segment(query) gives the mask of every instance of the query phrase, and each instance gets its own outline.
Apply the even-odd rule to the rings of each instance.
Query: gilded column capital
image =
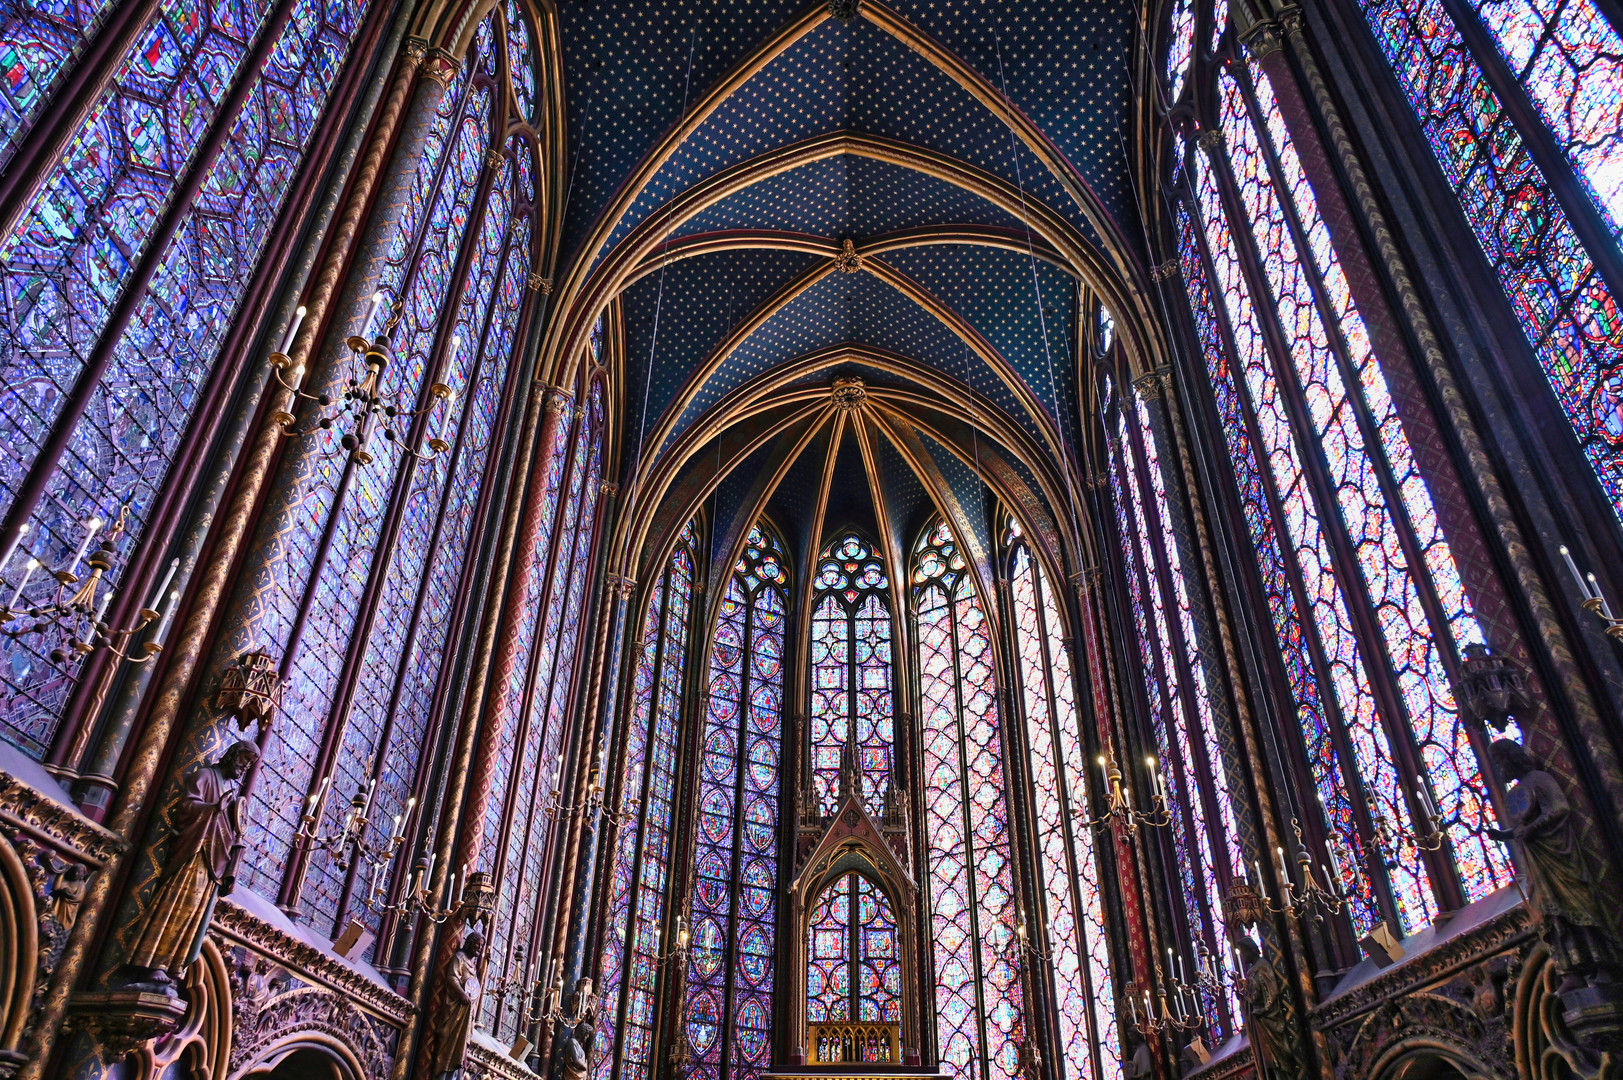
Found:
[[[460,61],[443,50],[436,48],[426,52],[426,60],[422,67],[423,76],[434,81],[444,89],[448,89],[460,67]]]
[[[1196,137],[1196,147],[1209,156],[1213,156],[1226,145],[1223,133],[1219,130],[1213,129],[1208,129]]]
[[[551,295],[553,287],[552,281],[537,272],[530,272],[526,284],[531,291],[539,291],[544,295]]]
[[[1153,267],[1150,272],[1151,281],[1161,281],[1178,276],[1181,272],[1181,264],[1178,256],[1174,255],[1163,262]]]
[[[620,490],[620,486],[618,482],[610,481],[602,481],[600,484],[600,491],[605,497],[614,498],[618,497]]]
[[[1258,22],[1241,34],[1241,42],[1249,56],[1253,59],[1259,61],[1281,50],[1283,45],[1278,22]]]
[[[622,598],[628,597],[635,588],[637,583],[635,579],[626,575],[614,573],[608,573],[605,578],[606,585],[613,593]]]
[[[410,66],[414,67],[419,65],[427,54],[428,44],[425,39],[413,36],[408,38],[404,44],[402,52],[405,62]]]
[[[569,408],[571,403],[571,395],[559,387],[541,383],[540,388],[543,395],[542,406],[544,412],[555,415],[563,412]]]
[[[1133,380],[1132,386],[1140,398],[1147,400],[1159,400],[1163,397],[1164,386],[1163,381],[1165,368],[1154,370],[1146,373]]]
[[[505,154],[501,151],[494,148],[491,148],[486,150],[485,159],[485,164],[492,170],[499,169],[507,160]]]

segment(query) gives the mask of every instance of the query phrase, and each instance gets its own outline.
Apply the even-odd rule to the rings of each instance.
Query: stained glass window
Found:
[[[127,504],[130,522],[114,561],[122,569],[138,544],[237,312],[368,6],[363,0],[334,3],[300,0],[257,72],[246,66],[275,6],[179,0],[159,6],[60,158],[42,177],[12,232],[0,240],[0,457],[0,513],[10,513],[20,488],[39,472],[46,491],[33,510],[25,551],[50,567],[66,564],[93,516],[109,522]],[[44,81],[59,78],[76,39],[96,17],[91,4],[30,5],[27,17],[7,6],[9,39],[0,42],[3,112],[39,109]],[[76,657],[59,668],[22,637],[0,642],[1,734],[37,757],[47,750],[80,668]],[[195,154],[212,123],[232,125],[221,152],[199,160]],[[148,247],[177,213],[176,228],[149,273],[137,273]],[[116,301],[137,289],[133,316],[114,338],[108,326]],[[216,115],[234,83],[251,79],[249,95],[233,118]],[[65,425],[73,435],[60,459],[38,456],[54,432]],[[47,575],[36,575],[23,599],[48,603]],[[197,194],[187,207],[175,206],[176,194],[195,185]],[[25,123],[13,112],[3,123]]]
[[[1195,43],[1196,5],[1193,0],[1176,0],[1171,8],[1166,75],[1167,89],[1167,101],[1175,103],[1181,95],[1186,81]]]
[[[1120,1034],[1115,1015],[1105,910],[1092,830],[1081,823],[1090,819],[1084,737],[1077,707],[1072,663],[1058,599],[1016,525],[1007,529],[1014,638],[1030,765],[1043,912],[1031,920],[1030,935],[1052,954],[1060,1046],[1066,1080],[1115,1080],[1122,1075]]]
[[[754,1077],[769,1063],[778,880],[777,838],[781,778],[783,670],[788,575],[781,545],[759,525],[752,529],[720,604],[710,655],[708,692],[700,757],[691,903],[692,937],[684,1015],[692,1058],[688,1075],[719,1080]]]
[[[892,679],[892,627],[888,596],[889,583],[881,557],[868,542],[851,533],[829,545],[818,562],[811,639],[812,696],[809,747],[813,783],[820,815],[828,817],[837,809],[842,761],[849,758],[858,775],[865,807],[877,817],[884,813],[893,774],[894,710]]]
[[[373,461],[362,466],[332,442],[286,464],[278,483],[307,486],[274,570],[262,635],[273,654],[287,653],[283,706],[288,720],[269,737],[251,809],[264,826],[244,863],[244,882],[270,896],[285,891],[311,925],[331,934],[350,917],[379,929],[379,910],[411,859],[407,851],[373,881],[321,849],[295,844],[293,830],[312,797],[325,804],[316,826],[330,836],[357,793],[369,800],[374,823],[406,816],[421,782],[418,768],[432,726],[448,707],[444,683],[460,596],[465,594],[474,526],[489,507],[484,482],[501,415],[514,394],[509,378],[529,303],[534,209],[519,185],[517,158],[535,153],[527,139],[511,138],[494,157],[486,156],[502,114],[492,108],[499,91],[474,56],[451,84],[415,168],[413,194],[383,260],[382,291],[399,305],[383,387],[422,408],[437,381],[453,388],[453,398],[415,418],[397,437],[372,440]],[[592,501],[579,497],[595,457],[600,420],[581,424],[572,455],[573,512],[590,513]],[[422,458],[405,451],[441,439],[446,449]],[[475,51],[497,47],[486,23],[476,38]],[[490,176],[484,199],[478,199],[481,174]],[[349,373],[341,363],[328,379],[340,380]],[[381,939],[373,955],[390,955]]]
[[[1457,566],[1346,278],[1265,74],[1227,69],[1218,74],[1219,120],[1244,231],[1230,231],[1216,159],[1196,158],[1196,194],[1227,327],[1220,326],[1189,220],[1184,221],[1184,272],[1213,390],[1292,688],[1296,691],[1309,771],[1324,809],[1329,858],[1340,860],[1359,932],[1384,917],[1408,934],[1434,917],[1456,882],[1468,902],[1510,882],[1507,852],[1480,832],[1492,819],[1481,766],[1453,700],[1449,667],[1465,645],[1483,640]],[[1451,867],[1424,859],[1413,838],[1433,825],[1426,804],[1434,802],[1450,842]],[[1137,478],[1122,499],[1123,535],[1151,535]],[[1152,611],[1146,630],[1175,640],[1181,630]],[[1140,597],[1151,609],[1166,605],[1151,574]],[[1253,243],[1261,280],[1248,277],[1239,249]],[[1290,546],[1277,547],[1274,515],[1282,514]],[[1264,319],[1275,319],[1281,354],[1270,347]],[[1226,362],[1225,328],[1238,358],[1237,373]],[[1268,475],[1258,472],[1252,441],[1261,445]],[[1295,620],[1303,608],[1312,616],[1306,636]],[[1319,696],[1326,682],[1334,692],[1329,702]],[[1138,553],[1149,574],[1151,552]]]
[[[1115,408],[1115,437],[1111,442],[1111,485],[1144,682],[1158,757],[1150,763],[1164,786],[1171,813],[1170,828],[1191,947],[1190,964],[1221,955],[1230,939],[1221,909],[1222,886],[1232,875],[1245,876],[1245,860],[1239,849],[1233,811],[1220,758],[1205,671],[1195,645],[1187,584],[1183,579],[1175,544],[1168,541],[1166,493],[1143,400],[1134,407],[1124,402]],[[1221,1043],[1238,1011],[1238,999],[1213,999],[1206,1002],[1212,1044]],[[1142,470],[1134,464],[1135,449],[1142,457]],[[1208,813],[1208,802],[1216,809],[1215,817]]]
[[[579,654],[582,608],[587,596],[600,496],[604,410],[603,385],[593,380],[585,408],[577,412],[565,506],[557,517],[556,539],[547,549],[551,559],[538,558],[533,573],[548,582],[540,606],[539,631],[529,652],[527,704],[522,714],[511,717],[519,756],[516,768],[497,779],[485,825],[495,816],[499,843],[487,849],[496,884],[496,912],[488,933],[487,978],[507,977],[521,985],[531,985],[537,977],[541,943],[531,935],[540,927],[536,915],[543,900],[543,873],[550,830],[559,818],[545,809],[563,801],[561,763],[565,713]],[[488,994],[483,1002],[482,1021],[502,1038],[510,1040],[519,1034],[519,1003]]]
[[[865,876],[849,872],[827,885],[815,901],[808,927],[807,954],[807,1021],[816,1024],[854,1020],[859,1022],[899,1024],[901,1019],[901,975],[897,920],[888,895]],[[873,1044],[860,1046],[863,1061],[882,1061],[888,1050]]]
[[[1004,768],[1006,757],[997,709],[994,650],[985,614],[964,558],[946,523],[937,523],[916,546],[911,577],[921,689],[921,754],[930,931],[935,955],[935,1002],[940,1067],[965,1080],[1004,1080],[1019,1075],[1025,1012],[1015,932],[1022,919],[1011,866],[1010,823]]]
[[[55,3],[9,4],[0,20],[0,167],[10,160],[20,140],[38,117],[85,44],[89,42],[113,3],[109,0],[60,0]]]
[[[616,1018],[617,1042],[599,1058],[597,1076],[642,1080],[650,1075],[658,980],[670,940],[661,941],[666,922],[680,721],[688,657],[689,624],[697,562],[697,533],[690,521],[652,589],[637,645],[624,735],[620,809],[629,816],[620,827],[608,879],[608,901],[600,970],[604,1014]]]
[[[1361,6],[1378,43],[1418,118],[1442,169],[1502,287],[1583,452],[1615,510],[1623,517],[1623,310],[1571,222],[1579,208],[1563,206],[1546,176],[1550,167],[1571,171],[1616,239],[1623,224],[1623,138],[1619,121],[1623,90],[1619,35],[1589,0],[1537,5],[1521,0],[1484,0],[1474,5],[1519,82],[1510,92],[1525,93],[1550,130],[1566,160],[1538,162],[1441,0],[1362,0]]]

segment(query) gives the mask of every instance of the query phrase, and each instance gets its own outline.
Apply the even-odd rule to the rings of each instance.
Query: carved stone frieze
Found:
[[[1313,1025],[1324,1033],[1336,1076],[1348,1080],[1394,1076],[1407,1058],[1421,1056],[1444,1060],[1473,1080],[1509,1080],[1515,1076],[1511,1005],[1526,953],[1536,944],[1528,911],[1519,904],[1325,1002],[1313,1013]]]
[[[477,1034],[469,1044],[463,1072],[463,1080],[537,1080],[537,1075],[522,1062],[493,1046],[488,1036]]]
[[[355,1057],[366,1080],[387,1080],[400,1039],[400,1029],[359,1007],[346,996],[321,985],[314,985],[244,946],[235,946],[226,954],[232,989],[232,1044],[227,1075],[237,1075],[272,1055],[295,1035],[319,1034],[342,1045]]]
[[[9,910],[0,921],[0,966],[8,992],[0,996],[0,1077],[10,1076],[35,1050],[35,1026],[93,875],[107,865],[123,847],[114,835],[80,814],[59,795],[54,797],[42,787],[55,782],[42,777],[37,785],[0,768],[0,878],[0,901]]]

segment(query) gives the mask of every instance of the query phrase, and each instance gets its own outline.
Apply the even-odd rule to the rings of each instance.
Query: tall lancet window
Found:
[[[669,878],[679,729],[688,664],[692,596],[698,563],[696,530],[690,521],[650,592],[636,655],[620,755],[623,762],[621,808],[628,816],[620,827],[610,876],[607,919],[603,939],[601,965],[603,1011],[613,1033],[598,1066],[598,1076],[642,1080],[650,1075],[657,981],[672,934],[662,934],[667,920],[666,897]]]
[[[184,453],[199,403],[224,401],[235,368],[215,365],[239,317],[238,307],[295,182],[369,4],[362,0],[299,0],[287,22],[274,24],[275,3],[157,3],[59,159],[48,163],[10,233],[0,237],[0,505],[8,534],[27,533],[0,575],[8,591],[21,585],[29,556],[51,569],[67,566],[93,519],[108,525],[129,509],[108,580],[118,581],[160,510],[171,469]],[[5,6],[0,43],[0,164],[10,159],[108,6],[93,0]],[[82,665],[76,653],[55,664],[32,636],[0,639],[0,734],[37,758],[48,753]],[[22,595],[23,607],[48,604],[58,587],[49,574],[34,573]],[[223,148],[199,153],[219,124],[230,128]],[[220,109],[238,86],[249,87],[244,102],[231,116]]]
[[[335,836],[353,798],[370,805],[370,820],[412,829],[424,803],[423,751],[451,708],[447,678],[459,615],[476,583],[469,577],[475,525],[489,513],[489,457],[515,396],[516,351],[530,311],[537,142],[528,121],[516,112],[509,72],[535,60],[506,50],[505,10],[499,5],[478,28],[468,55],[435,117],[415,169],[412,195],[384,253],[381,290],[400,310],[383,388],[420,408],[432,400],[436,382],[453,388],[451,400],[402,425],[395,439],[374,438],[371,463],[361,464],[333,441],[287,457],[277,483],[287,501],[267,511],[276,557],[265,577],[259,639],[285,670],[283,718],[269,738],[252,799],[256,841],[244,862],[244,883],[294,909],[321,932],[334,933],[351,917],[376,927],[395,883],[386,874],[361,878],[358,866],[294,835],[303,812],[313,813],[318,833]],[[312,391],[328,392],[354,369],[339,362]],[[446,449],[426,457],[406,451],[442,439]],[[411,861],[398,857],[390,867],[399,879]]]
[[[901,974],[897,916],[885,891],[864,875],[849,872],[827,885],[813,903],[806,945],[807,969],[807,1019],[809,1024],[829,1024],[847,1021],[881,1024],[901,1023]],[[877,1046],[865,1044],[859,1048],[862,1061],[884,1060]]]
[[[811,626],[811,698],[809,748],[811,782],[820,815],[831,816],[839,804],[841,763],[848,753],[856,768],[865,807],[877,817],[883,813],[893,774],[894,728],[892,625],[888,596],[889,582],[882,558],[867,541],[850,533],[826,547],[817,566],[817,593]]]
[[[515,699],[504,728],[484,830],[484,867],[494,872],[498,903],[488,937],[487,978],[505,977],[526,986],[538,977],[541,920],[535,917],[546,891],[543,876],[554,823],[568,820],[544,810],[560,800],[561,746],[568,703],[577,669],[581,623],[591,575],[601,483],[605,406],[602,380],[592,379],[584,405],[574,410],[573,433],[553,461],[568,468],[549,471],[545,500],[549,519],[556,519],[555,536],[543,533],[537,542],[542,546],[525,586],[528,647],[508,689]],[[487,994],[482,1003],[481,1023],[508,1040],[520,1030],[518,1002]],[[594,334],[594,353],[601,336]]]
[[[751,532],[720,603],[710,654],[708,691],[700,754],[691,899],[692,937],[684,1015],[693,1058],[688,1075],[709,1080],[751,1080],[770,1062],[777,895],[785,628],[788,576],[780,543],[758,524]]]
[[[1090,817],[1085,746],[1061,602],[1016,523],[1011,523],[1005,535],[1020,692],[1029,755],[1043,907],[1030,932],[1051,951],[1065,1080],[1113,1080],[1121,1076],[1120,1039],[1115,1013],[1104,905],[1093,832],[1085,823]]]
[[[1204,228],[1204,259],[1187,218],[1183,229],[1186,281],[1205,349],[1207,372],[1246,508],[1305,742],[1300,762],[1324,808],[1319,864],[1339,868],[1340,886],[1351,896],[1353,929],[1361,934],[1382,920],[1407,935],[1443,910],[1481,897],[1512,880],[1507,851],[1481,831],[1493,822],[1481,765],[1450,689],[1463,648],[1483,639],[1424,475],[1265,75],[1236,66],[1216,73],[1219,122],[1226,148],[1196,155],[1193,205]],[[1448,837],[1440,851],[1419,851],[1415,839],[1437,827]]]
[[[1158,756],[1153,766],[1165,787],[1172,814],[1169,827],[1188,938],[1178,946],[1190,963],[1225,955],[1229,938],[1220,902],[1226,882],[1246,874],[1211,706],[1211,692],[1195,638],[1189,593],[1176,544],[1170,539],[1166,490],[1144,402],[1136,399],[1114,403],[1110,477],[1146,702]],[[1209,996],[1206,1006],[1213,1046],[1225,1039],[1238,1012],[1238,1001]]]
[[[915,547],[911,577],[921,689],[921,759],[929,918],[934,951],[936,1024],[940,1065],[963,1080],[1002,1080],[1020,1075],[1019,1047],[1023,1037],[1025,1008],[1019,974],[1015,932],[1020,916],[1011,860],[1011,821],[1006,793],[1005,746],[997,705],[995,653],[985,611],[956,541],[944,522],[932,527]]]
[[[1500,284],[1584,453],[1618,515],[1623,516],[1623,315],[1619,302],[1623,277],[1623,37],[1594,0],[1361,0],[1360,5]]]

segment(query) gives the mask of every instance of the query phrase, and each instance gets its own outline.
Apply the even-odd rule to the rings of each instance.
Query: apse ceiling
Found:
[[[1087,384],[1094,297],[1112,307],[1121,326],[1143,309],[1142,227],[1131,180],[1128,69],[1136,18],[1128,2],[727,2],[560,0],[559,19],[569,114],[569,182],[549,349],[576,356],[592,321],[610,304],[619,304],[622,472],[640,540],[653,548],[701,506],[715,516],[718,536],[736,537],[764,509],[804,561],[831,529],[853,524],[900,551],[933,514],[946,513],[981,557],[991,544],[984,502],[992,496],[1044,519],[1027,523],[1040,534],[1073,512],[1079,389]],[[856,388],[835,402],[834,380]]]

